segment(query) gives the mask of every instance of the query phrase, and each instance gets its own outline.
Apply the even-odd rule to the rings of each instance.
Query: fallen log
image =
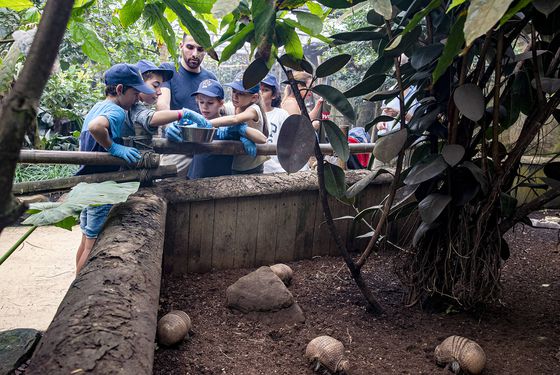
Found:
[[[12,194],[17,195],[63,190],[71,188],[81,182],[91,183],[95,183],[107,181],[125,182],[134,181],[144,181],[159,178],[157,179],[175,176],[177,173],[176,165],[164,165],[154,169],[137,169],[114,172],[102,173],[69,177],[57,179],[16,183],[13,185]]]

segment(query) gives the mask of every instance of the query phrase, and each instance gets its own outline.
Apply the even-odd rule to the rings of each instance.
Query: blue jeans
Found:
[[[90,239],[97,238],[102,229],[112,205],[107,203],[106,205],[96,206],[89,206],[83,209],[80,215],[80,227],[85,236]]]

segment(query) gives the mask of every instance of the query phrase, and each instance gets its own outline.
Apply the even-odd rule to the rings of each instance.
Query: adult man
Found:
[[[175,110],[186,108],[199,112],[195,97],[191,95],[197,91],[199,86],[202,81],[209,79],[217,80],[215,75],[201,66],[207,52],[190,35],[184,34],[182,42],[180,44],[181,57],[178,71],[175,72],[171,80],[162,83],[160,95],[157,102],[156,110]],[[177,164],[178,176],[185,176],[191,159],[183,155],[166,155],[162,163],[167,164]],[[168,63],[162,65],[163,68],[175,70],[174,64]]]

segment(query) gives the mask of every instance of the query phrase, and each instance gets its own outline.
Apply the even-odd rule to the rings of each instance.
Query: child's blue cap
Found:
[[[164,82],[168,81],[173,77],[174,71],[170,69],[166,69],[163,65],[158,67],[153,63],[147,60],[139,60],[136,65],[142,75],[147,72],[155,72],[162,75]]]
[[[249,89],[245,89],[243,85],[243,72],[239,72],[235,77],[233,82],[231,82],[224,85],[230,87],[232,87],[231,88],[241,92],[249,93],[254,94],[258,93],[260,90],[260,85],[258,84],[254,86]]]
[[[104,77],[105,84],[110,85],[116,85],[120,84],[131,87],[145,94],[153,94],[156,92],[144,83],[141,74],[136,66],[131,64],[120,63],[114,65],[105,72]]]
[[[260,82],[268,86],[276,88],[277,91],[279,88],[279,86],[276,78],[272,73],[268,73],[266,77]]]
[[[224,97],[224,92],[223,88],[219,82],[215,80],[211,79],[206,79],[200,83],[198,88],[195,92],[190,95],[194,96],[198,94],[202,94],[211,97],[223,99]]]

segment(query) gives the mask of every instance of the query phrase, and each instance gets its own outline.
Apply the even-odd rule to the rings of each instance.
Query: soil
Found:
[[[511,257],[504,265],[501,277],[503,296],[498,302],[475,314],[449,310],[444,313],[424,312],[419,306],[403,307],[404,292],[393,271],[394,252],[373,255],[364,270],[365,277],[387,313],[377,318],[367,311],[364,300],[352,280],[341,258],[331,257],[288,263],[295,273],[290,290],[306,315],[306,323],[273,328],[225,308],[225,289],[252,269],[240,269],[172,277],[164,280],[160,303],[160,316],[174,309],[185,310],[192,319],[193,329],[188,339],[175,347],[156,349],[153,374],[314,374],[303,357],[307,343],[318,335],[330,335],[343,342],[355,375],[386,374],[447,374],[449,370],[437,366],[433,357],[434,348],[449,335],[465,336],[479,343],[485,351],[488,359],[484,374],[560,374],[560,257],[557,230],[530,228],[526,226],[519,226],[505,236],[510,246]],[[550,211],[545,215],[559,215]]]

